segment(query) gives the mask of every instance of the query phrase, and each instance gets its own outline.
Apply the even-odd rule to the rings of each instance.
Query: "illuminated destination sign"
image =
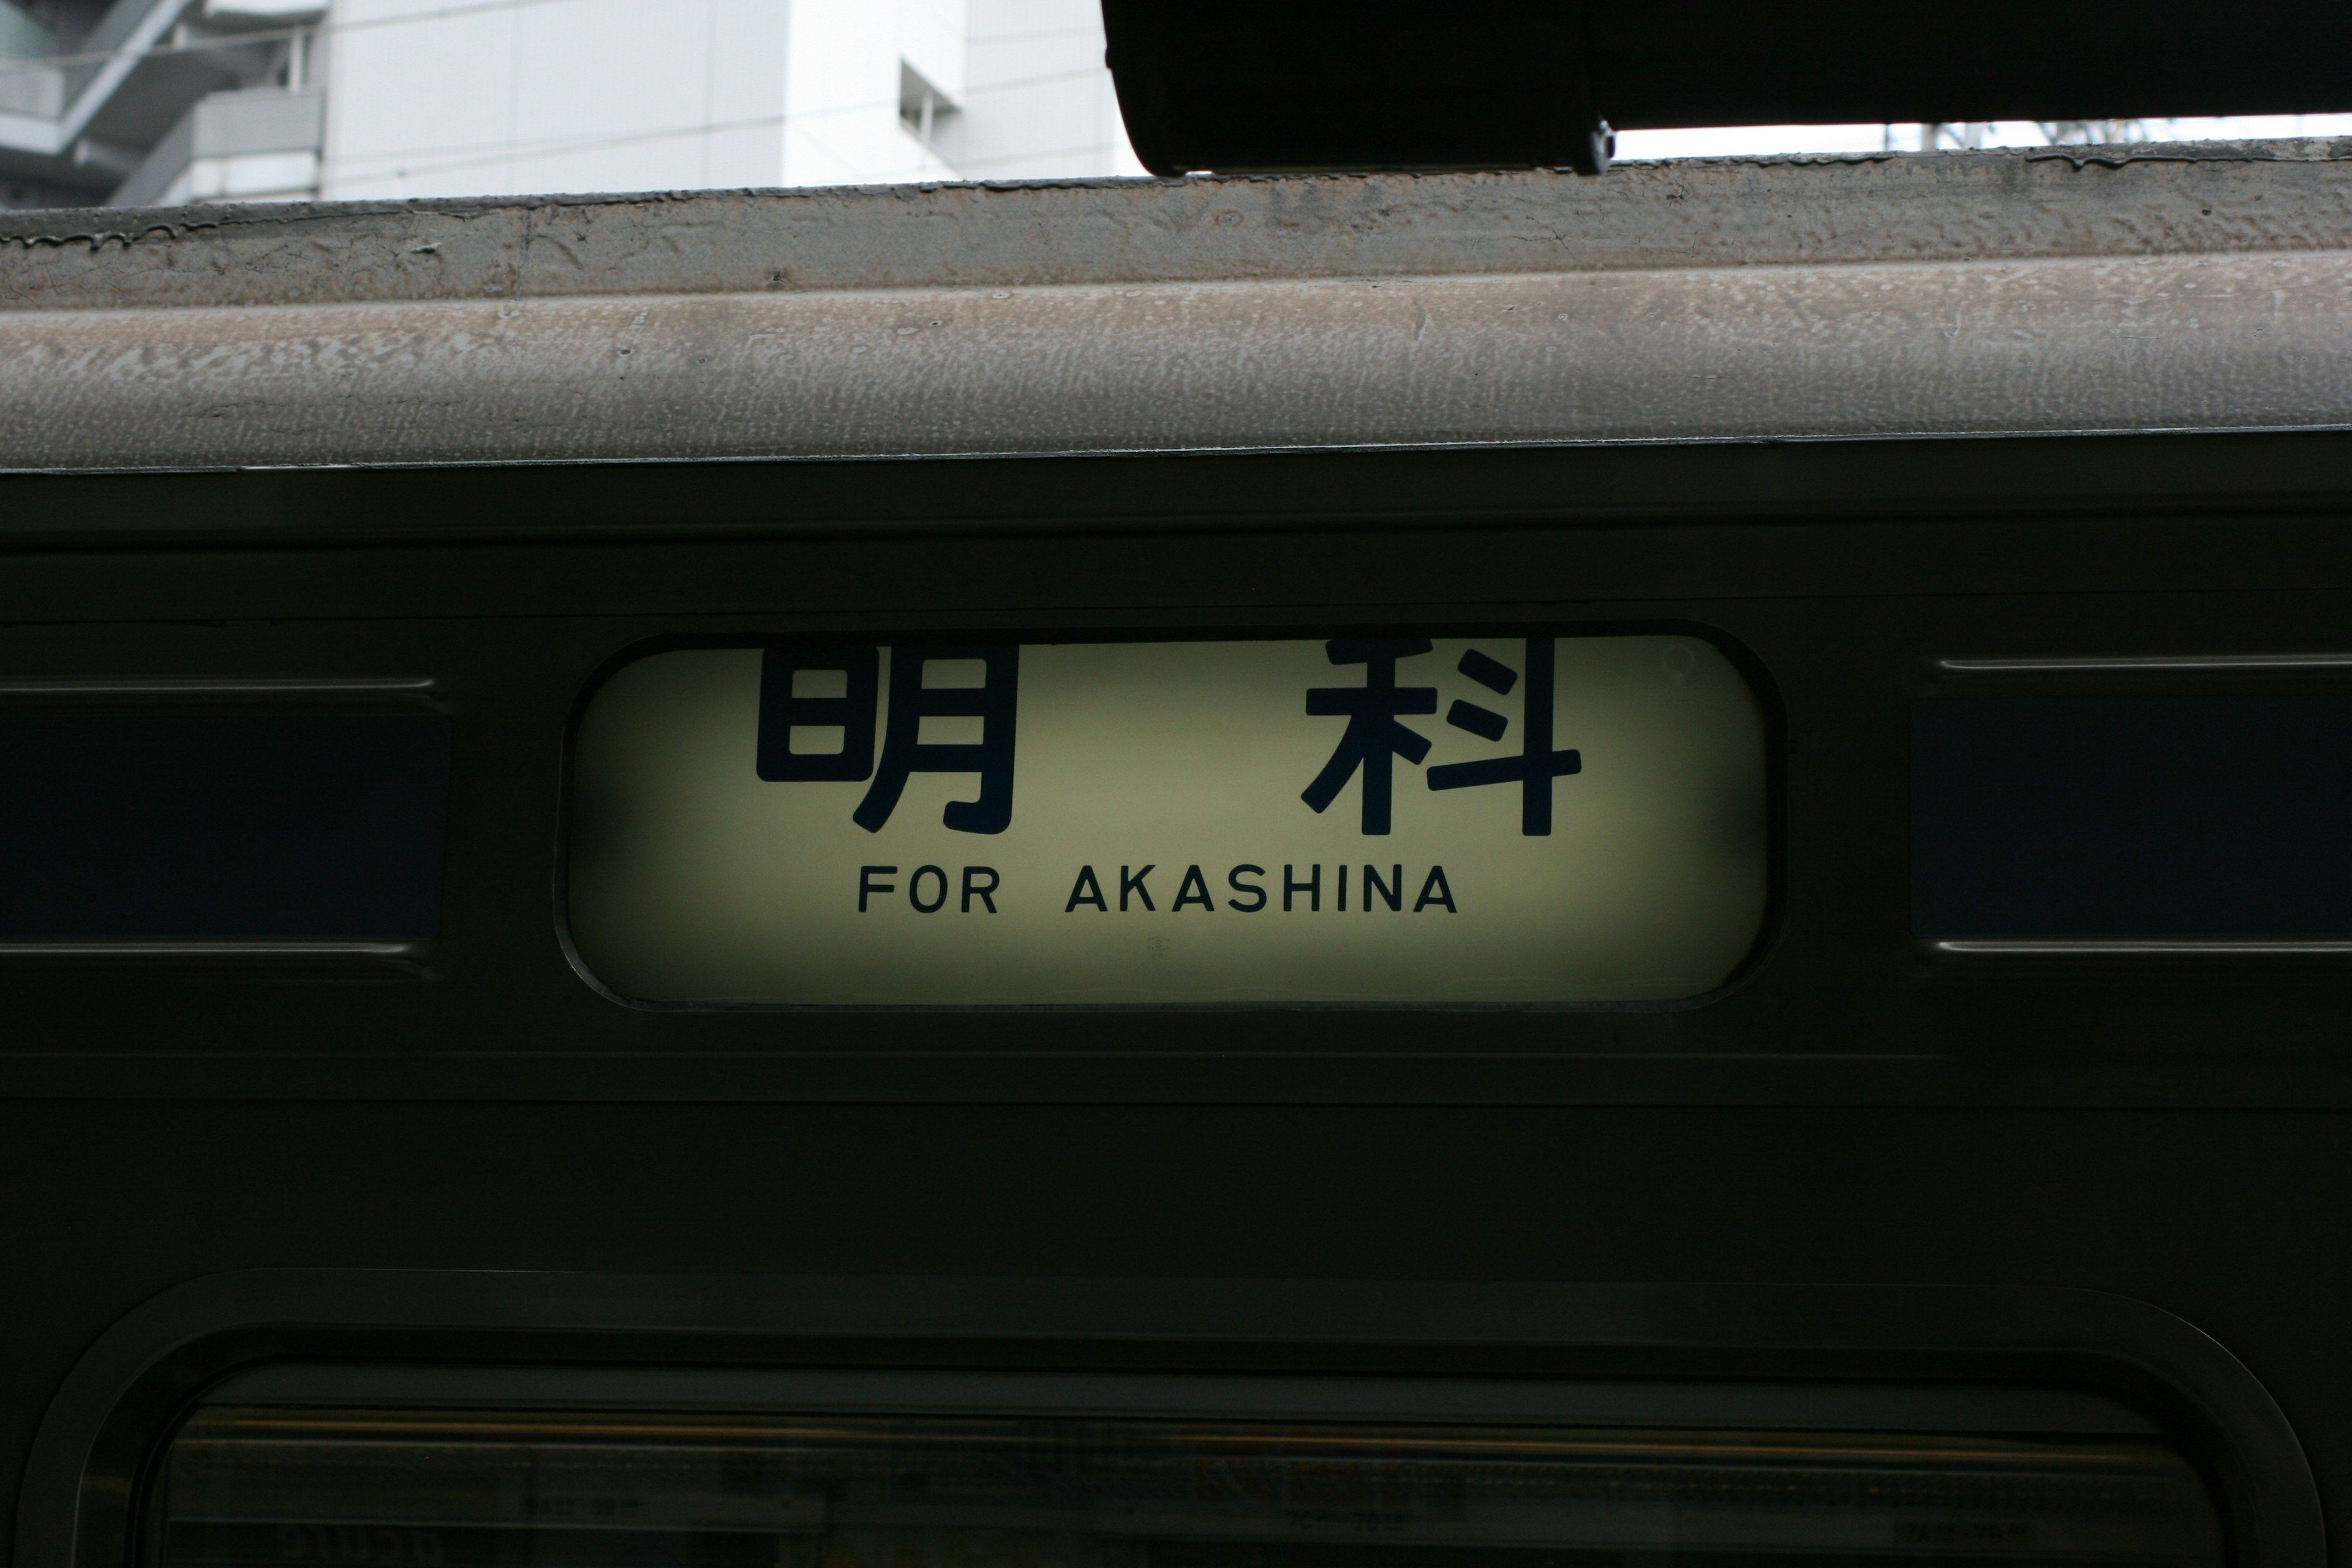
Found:
[[[575,736],[568,868],[571,934],[586,968],[620,995],[657,1003],[814,1005],[1506,1003],[1673,1000],[1720,985],[1755,943],[1768,897],[1767,737],[1756,694],[1711,641],[1681,635],[1430,637],[1383,635],[1281,640],[812,643],[655,652],[618,669],[593,697]]]

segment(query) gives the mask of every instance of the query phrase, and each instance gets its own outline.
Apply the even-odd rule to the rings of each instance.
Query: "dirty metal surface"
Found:
[[[85,468],[1108,451],[1891,435],[2352,426],[2352,251],[2300,254],[1790,268],[1696,268],[1640,273],[781,294],[32,313],[0,318],[0,462],[10,468]]]
[[[2352,248],[2352,142],[2298,141],[1874,156],[1690,161],[1619,165],[1597,180],[1542,173],[1113,181],[416,202],[0,213],[0,310],[918,288],[983,288],[1295,277],[1405,277],[1840,262]]]
[[[2352,248],[2323,252],[1537,273],[1477,277],[838,291],[17,313],[0,317],[0,466],[10,469],[988,454],[2352,426]]]
[[[2302,142],[1633,164],[1595,181],[1546,174],[1119,182],[418,204],[0,214],[0,469],[47,469],[1012,454],[2339,426],[2352,424],[2352,142]]]

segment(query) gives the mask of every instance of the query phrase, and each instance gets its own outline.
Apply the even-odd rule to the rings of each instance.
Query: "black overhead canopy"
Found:
[[[1409,168],[1578,167],[1594,171],[1605,159],[1604,125],[1623,129],[1750,124],[2090,120],[2352,110],[2352,6],[2338,0],[2251,0],[2231,6],[2151,0],[2127,7],[1995,0],[1969,5],[1906,5],[1832,0],[1772,6],[1720,0],[1665,0],[1606,5],[1550,0],[1102,0],[1112,68],[1131,142],[1153,172]]]

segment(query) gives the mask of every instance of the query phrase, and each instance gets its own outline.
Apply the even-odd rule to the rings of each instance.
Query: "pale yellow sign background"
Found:
[[[1400,720],[1433,742],[1423,766],[1395,758],[1392,833],[1364,834],[1359,777],[1319,816],[1300,798],[1339,743],[1349,721],[1306,714],[1307,689],[1364,685],[1365,666],[1333,666],[1321,640],[1032,644],[1020,649],[1013,817],[1001,835],[947,830],[941,806],[980,794],[977,774],[914,773],[887,825],[870,834],[851,821],[866,783],[763,783],[755,771],[762,656],[758,648],[665,651],[625,667],[593,698],[576,739],[569,880],[572,935],[590,970],[620,994],[659,1003],[897,1005],[1631,1001],[1688,997],[1721,984],[1755,942],[1767,898],[1766,735],[1757,701],[1734,666],[1708,641],[1684,636],[1559,637],[1553,746],[1579,751],[1582,771],[1553,781],[1552,834],[1524,836],[1518,783],[1431,791],[1428,767],[1519,753],[1527,680],[1501,697],[1457,671],[1470,647],[1524,675],[1528,644],[1519,637],[1444,640],[1397,666],[1399,686],[1437,688],[1438,712]],[[1507,717],[1509,731],[1491,742],[1445,723],[1457,698]],[[914,908],[908,889],[925,866],[939,868],[948,896],[934,913]],[[995,873],[994,912],[961,896],[967,867]],[[931,719],[926,742],[977,741],[979,721]],[[1365,897],[1365,866],[1391,885],[1402,867],[1401,910]],[[1214,905],[1173,907],[1192,866]],[[1069,902],[1088,866],[1108,908]],[[1282,889],[1319,875],[1319,908]],[[925,872],[915,898],[937,901],[942,880]],[[1268,889],[1263,910],[1234,884],[1238,879]],[[861,879],[893,888],[858,907]],[[1454,907],[1432,896],[1436,867]]]

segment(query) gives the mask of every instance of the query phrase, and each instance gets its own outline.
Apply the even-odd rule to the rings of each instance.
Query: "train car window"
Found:
[[[417,941],[434,937],[439,922],[453,721],[436,714],[240,714],[196,715],[19,715],[0,719],[0,941],[21,943]]]
[[[2341,808],[2346,779],[2352,778],[2352,695],[2325,692],[1925,699],[1912,704],[1914,931],[1924,939],[2297,939],[2352,937],[2352,820]]]
[[[593,695],[574,741],[569,880],[570,930],[585,969],[621,996],[657,1003],[787,1004],[1458,1003],[1672,1000],[1719,987],[1757,943],[1768,894],[1768,725],[1755,689],[1730,653],[1701,635],[1496,636],[1397,633],[1255,640],[868,643],[669,649],[626,664]]]
[[[583,1568],[1497,1568],[1649,1559],[1758,1568],[1817,1561],[2184,1565],[2222,1563],[2222,1532],[2206,1489],[2182,1456],[2153,1437],[1862,1431],[1690,1429],[1082,1415],[291,1407],[230,1404],[200,1409],[172,1444],[160,1480],[150,1561],[163,1568],[236,1568],[309,1563],[414,1568],[520,1564]]]

